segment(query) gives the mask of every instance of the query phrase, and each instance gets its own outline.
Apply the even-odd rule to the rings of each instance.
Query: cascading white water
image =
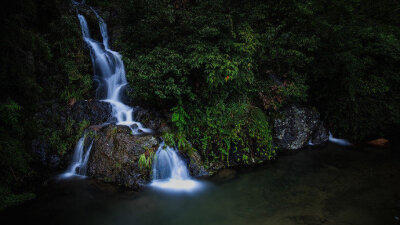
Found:
[[[98,82],[98,87],[96,92],[97,98],[105,98],[101,101],[109,102],[112,107],[112,113],[111,118],[115,119],[117,125],[122,125],[127,126],[131,129],[133,134],[147,133],[151,133],[152,129],[144,128],[141,123],[140,123],[133,120],[133,108],[125,104],[121,101],[121,97],[123,89],[127,84],[124,65],[120,55],[116,52],[109,49],[107,26],[104,21],[95,10],[91,8],[99,21],[100,30],[103,39],[102,43],[96,41],[91,38],[87,22],[84,16],[78,13],[78,17],[81,27],[83,39],[89,48],[94,72],[94,80]],[[86,136],[84,135],[78,142],[75,148],[75,151],[72,162],[68,169],[61,177],[69,177],[75,175],[86,175],[86,169],[92,144],[88,148],[84,155],[84,143]],[[74,2],[74,4],[84,4],[84,0],[80,3]]]
[[[87,164],[92,146],[93,144],[93,140],[91,143],[87,148],[86,151],[84,151],[86,135],[85,135],[80,139],[75,147],[75,149],[73,157],[72,162],[69,167],[65,173],[61,175],[64,179],[65,178],[73,176],[86,176]]]
[[[128,126],[132,130],[133,134],[147,133],[151,133],[152,129],[144,128],[141,123],[133,120],[133,108],[124,104],[121,100],[122,91],[128,85],[126,78],[124,65],[120,54],[108,48],[108,38],[107,25],[94,9],[92,9],[99,21],[99,25],[103,41],[101,44],[90,37],[90,34],[85,17],[79,14],[78,16],[81,26],[83,38],[90,50],[91,58],[94,70],[94,76],[99,85],[97,92],[97,97],[105,97],[104,101],[110,103],[112,107],[112,118],[116,119],[116,124]]]
[[[156,159],[153,165],[153,178],[154,180],[170,178],[177,179],[181,179],[181,180],[190,178],[189,173],[183,161],[179,157],[174,149],[162,143],[156,153]]]
[[[175,149],[165,145],[164,143],[161,143],[154,157],[153,164],[153,168],[152,172],[153,180],[151,186],[168,190],[179,191],[192,191],[201,188],[201,183],[192,179],[191,178],[188,170],[184,162],[180,158],[177,153]]]
[[[333,143],[335,143],[342,146],[353,146],[351,145],[353,144],[348,141],[344,139],[340,139],[334,138],[331,132],[329,132],[329,141]]]
[[[105,22],[104,21],[95,10],[91,7],[90,8],[94,13],[99,21],[99,25],[101,34],[102,35],[103,43],[105,49],[108,49],[108,37],[107,26]]]

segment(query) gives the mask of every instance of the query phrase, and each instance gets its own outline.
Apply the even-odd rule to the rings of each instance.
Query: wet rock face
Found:
[[[320,122],[317,127],[314,131],[312,135],[312,141],[313,145],[321,145],[327,142],[328,142],[329,138],[329,134],[328,130],[327,130],[322,122]]]
[[[109,103],[100,101],[98,100],[92,100],[88,101],[84,100],[86,101],[80,101],[75,103],[72,108],[71,111],[72,118],[74,119],[76,123],[80,123],[84,120],[86,120],[90,122],[90,124],[101,124],[107,121],[111,115],[112,109],[111,105]]]
[[[327,133],[321,122],[319,113],[311,109],[304,107],[299,107],[293,105],[283,110],[282,113],[283,118],[274,120],[274,139],[279,147],[286,149],[299,149],[305,146],[315,133],[315,141],[321,144],[328,140],[325,136]]]
[[[190,162],[189,160],[188,168],[191,174],[191,176],[196,177],[209,176],[209,173],[205,169],[200,155],[198,152],[194,152],[189,156]]]
[[[65,125],[70,116],[70,112],[67,106],[58,104],[59,103],[53,102],[51,105],[46,107],[41,111],[35,114],[33,119],[36,121],[41,123],[43,127],[50,128],[56,128],[65,127]]]
[[[140,121],[143,125],[144,127],[149,128],[153,130],[158,130],[161,124],[161,120],[159,115],[158,114],[158,113],[150,111],[151,110],[144,109],[140,107],[136,107],[135,110],[134,116],[135,120]]]
[[[102,127],[97,133],[92,148],[88,165],[88,175],[91,177],[131,188],[138,189],[149,181],[150,177],[150,171],[146,170],[140,169],[138,164],[140,155],[145,153],[148,149],[156,150],[159,144],[159,142],[157,138],[151,135],[139,136],[135,136],[131,134],[131,131],[128,127],[112,125]]]
[[[65,131],[68,122],[71,118],[71,112],[68,106],[59,104],[52,101],[39,106],[43,108],[43,110],[38,112],[34,115],[33,120],[38,124],[37,131],[42,135],[38,135],[32,139],[31,146],[31,152],[33,153],[33,157],[45,167],[52,168],[63,168],[67,166],[69,161],[70,155],[68,154],[64,155],[60,155],[55,147],[51,145],[49,139],[52,133],[51,132],[55,132],[59,135],[63,135],[62,131]],[[72,129],[75,133],[79,126],[75,124]],[[50,132],[45,132],[45,130],[49,130]],[[52,105],[47,105],[50,103]]]
[[[58,154],[56,153],[51,153],[51,149],[50,145],[46,142],[42,140],[38,139],[34,139],[32,142],[32,152],[35,157],[40,161],[42,165],[52,168],[56,168],[61,166],[62,162],[62,160]]]
[[[167,126],[167,121],[171,121],[168,119],[168,115],[165,115],[159,112],[145,109],[140,107],[136,107],[135,109],[134,116],[135,120],[140,122],[142,123],[144,127],[152,129],[155,133],[159,133],[159,134],[170,131],[170,129],[168,125]]]

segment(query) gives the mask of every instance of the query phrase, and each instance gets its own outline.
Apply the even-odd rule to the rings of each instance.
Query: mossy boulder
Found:
[[[150,150],[156,151],[160,141],[155,136],[149,135],[136,136],[131,134],[131,130],[127,126],[107,125],[98,130],[94,140],[88,164],[88,176],[127,187],[137,189],[149,182],[150,178],[150,170],[141,168],[139,166],[139,160],[140,156]]]

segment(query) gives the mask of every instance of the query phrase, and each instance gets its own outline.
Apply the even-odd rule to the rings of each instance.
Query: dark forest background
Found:
[[[112,48],[122,54],[130,86],[127,98],[136,105],[172,114],[171,118],[175,131],[165,135],[166,140],[176,143],[183,151],[209,151],[210,160],[225,160],[231,149],[256,149],[271,157],[275,155],[271,135],[271,122],[278,114],[279,109],[291,104],[299,104],[313,107],[320,112],[329,130],[337,136],[359,143],[378,137],[392,138],[397,134],[400,121],[400,2],[396,0],[287,0],[283,1],[195,0],[136,0],[124,1],[88,0],[88,4],[97,8],[109,26]],[[32,139],[39,136],[46,139],[61,156],[72,151],[77,136],[72,130],[73,121],[61,124],[58,116],[52,115],[45,119],[51,125],[45,126],[35,115],[57,105],[61,109],[67,109],[72,102],[94,98],[91,64],[88,51],[84,46],[76,13],[70,1],[52,0],[16,0],[7,2],[0,10],[2,33],[0,37],[0,159],[0,209],[32,198],[36,178],[42,176],[31,153]],[[95,21],[89,21],[92,30],[98,29]]]

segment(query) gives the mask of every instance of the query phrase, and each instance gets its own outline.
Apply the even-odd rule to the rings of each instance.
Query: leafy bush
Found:
[[[356,1],[286,1],[280,2],[222,0],[214,1],[205,1],[193,0],[178,4],[174,1],[136,1],[128,3],[133,7],[125,7],[121,23],[127,25],[118,41],[123,46],[125,59],[128,63],[128,79],[133,87],[132,95],[139,104],[166,109],[179,104],[184,106],[188,115],[197,115],[197,111],[206,112],[205,108],[216,107],[220,102],[237,104],[244,99],[251,105],[263,108],[270,117],[282,106],[295,102],[314,106],[320,110],[324,119],[334,133],[358,142],[371,136],[386,136],[390,128],[399,126],[399,52],[400,18],[397,11],[400,7],[398,1],[386,0],[378,3],[370,0]],[[386,15],[393,16],[390,21]],[[182,140],[188,138],[180,135]]]
[[[168,133],[163,136],[167,144],[173,146],[177,146],[179,150],[185,152],[190,155],[192,151],[199,151],[205,158],[209,162],[214,162],[223,161],[228,167],[231,163],[235,164],[245,158],[260,161],[273,158],[275,155],[275,150],[272,146],[272,134],[266,118],[264,114],[259,108],[243,103],[232,103],[227,105],[221,102],[215,106],[205,107],[202,111],[198,109],[190,118],[181,106],[173,107],[173,121],[177,129],[173,135]]]
[[[29,163],[30,159],[29,155],[25,152],[25,148],[24,143],[20,140],[23,140],[25,131],[23,122],[21,119],[21,106],[14,101],[10,99],[5,102],[0,103],[0,178],[0,209],[11,206],[23,201],[25,199],[30,199],[24,197],[25,195],[13,194],[13,188],[21,184],[27,176],[29,172]]]
[[[315,12],[321,15],[323,10],[324,17],[320,16],[320,20],[314,21],[315,29],[319,30],[321,42],[316,53],[316,67],[310,76],[312,91],[313,101],[318,107],[331,128],[338,135],[346,137],[354,141],[361,141],[365,139],[391,135],[389,131],[400,124],[399,110],[400,106],[399,96],[400,68],[400,17],[394,12],[400,8],[399,2],[387,0],[377,3],[367,0],[362,2],[354,1],[348,2],[340,1],[330,7],[327,13],[325,9],[329,3],[323,1],[315,5]],[[385,14],[394,16],[390,22]],[[347,19],[338,21],[338,17]]]
[[[152,166],[153,159],[155,154],[153,150],[147,150],[145,153],[141,154],[139,158],[138,165],[141,170],[151,170]]]

